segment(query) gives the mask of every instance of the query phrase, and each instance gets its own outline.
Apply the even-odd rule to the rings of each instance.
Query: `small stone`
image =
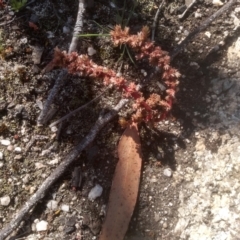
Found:
[[[154,219],[157,223],[160,219],[160,214],[155,212],[154,215]]]
[[[65,212],[69,212],[70,208],[69,205],[64,204],[61,206],[61,210]]]
[[[58,206],[58,202],[54,200],[50,200],[47,204],[48,209],[52,210],[56,210]]]
[[[184,37],[185,36],[189,35],[189,31],[188,30],[184,30],[183,35],[184,33]]]
[[[9,146],[10,144],[10,140],[3,139],[2,141],[1,139],[1,144],[5,146]]]
[[[56,131],[57,133],[58,129],[56,126],[52,126],[54,127],[51,127],[51,131],[55,133]]]
[[[25,36],[25,38],[23,38],[19,40],[20,44],[25,44],[29,41],[28,40]]]
[[[92,188],[88,195],[89,200],[93,201],[98,197],[100,197],[103,191],[103,188],[98,184],[96,184],[95,187]]]
[[[150,182],[154,183],[158,181],[157,180],[156,176],[153,176],[150,181]]]
[[[36,231],[38,232],[42,231],[46,231],[48,228],[48,222],[47,222],[43,220],[37,223],[36,224]]]
[[[206,34],[205,35],[209,38],[211,37],[211,33],[208,31],[204,33]]]
[[[236,7],[234,10],[235,13],[239,13],[240,11],[240,7]]]
[[[213,5],[218,6],[222,6],[223,4],[224,3],[219,0],[213,0],[212,3]]]
[[[20,147],[15,147],[14,152],[20,153],[22,150]]]
[[[56,158],[52,160],[47,163],[47,164],[52,165],[58,164],[59,162],[59,158]]]
[[[19,154],[15,156],[14,159],[15,160],[19,161],[22,160],[23,156],[22,158],[22,155]]]
[[[25,183],[25,184],[29,182],[30,176],[31,175],[27,174],[22,178],[23,183]]]
[[[70,29],[66,26],[64,26],[63,29],[63,33],[66,34],[70,33]]]
[[[164,230],[165,229],[169,226],[168,225],[165,221],[162,226],[163,226]]]
[[[196,19],[197,18],[201,18],[202,16],[202,14],[197,12],[196,11],[194,15]]]
[[[0,204],[3,206],[8,206],[11,200],[9,196],[4,196],[0,198]]]
[[[0,163],[0,168],[2,168],[4,164],[1,160]]]
[[[36,163],[35,164],[36,169],[40,169],[45,167],[47,166],[39,162],[38,162]]]
[[[3,154],[4,153],[0,152],[0,160],[3,160]]]
[[[30,187],[29,193],[32,194],[36,191],[36,186],[31,186],[33,187]]]
[[[14,148],[13,145],[9,145],[7,148],[8,151],[12,152]]]
[[[92,55],[96,54],[96,51],[93,47],[89,47],[88,50],[88,55],[90,56],[94,56]]]
[[[166,168],[165,170],[164,168],[163,174],[168,177],[171,177],[172,176],[172,172],[170,168]]]

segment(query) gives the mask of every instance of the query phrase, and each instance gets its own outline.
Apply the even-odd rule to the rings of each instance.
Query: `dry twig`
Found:
[[[4,240],[7,237],[18,227],[21,222],[27,215],[32,208],[42,199],[52,186],[63,174],[66,170],[75,160],[79,155],[89,144],[93,142],[95,138],[102,128],[117,115],[118,111],[126,104],[128,100],[122,99],[113,109],[113,110],[108,113],[104,115],[100,115],[98,119],[86,137],[66,156],[60,164],[42,184],[38,189],[25,204],[22,208],[14,217],[10,223],[1,230],[0,235],[0,240]]]
[[[193,0],[189,6],[187,8],[182,14],[178,16],[180,18],[178,19],[183,19],[184,18],[186,14],[189,10],[197,1],[198,0]]]
[[[229,2],[225,4],[225,5],[212,15],[208,18],[198,27],[191,32],[189,34],[173,51],[170,55],[171,56],[171,60],[176,57],[183,48],[199,33],[204,30],[218,17],[226,11],[231,7],[238,1],[236,0],[230,0]]]
[[[46,123],[46,116],[49,111],[49,109],[55,97],[61,88],[63,83],[67,76],[67,72],[63,69],[59,75],[52,90],[47,99],[39,116],[37,120],[38,125],[42,125]],[[78,14],[77,17],[76,23],[74,28],[72,40],[68,52],[70,53],[77,50],[77,43],[78,37],[77,35],[81,33],[83,25],[83,15],[85,11],[85,0],[79,0]]]
[[[152,27],[152,33],[151,40],[154,41],[156,28],[157,24],[157,21],[159,16],[160,10],[161,10],[163,5],[165,1],[166,0],[162,0],[161,4],[160,4],[155,16],[154,19]]]

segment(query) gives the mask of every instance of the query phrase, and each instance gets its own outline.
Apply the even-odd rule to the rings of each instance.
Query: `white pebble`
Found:
[[[59,163],[59,158],[56,158],[48,162],[49,165],[54,165]]]
[[[11,200],[9,196],[4,196],[0,198],[0,204],[3,206],[8,206]]]
[[[50,200],[47,204],[48,209],[52,210],[56,210],[58,206],[58,202],[54,200]]]
[[[235,13],[239,13],[240,11],[240,7],[236,7],[234,10]]]
[[[14,145],[8,145],[7,148],[8,151],[12,152],[14,147],[12,146]]]
[[[165,170],[164,168],[163,174],[168,177],[171,177],[172,176],[172,172],[170,168],[166,168]]]
[[[208,31],[204,33],[206,34],[205,35],[209,38],[211,37],[211,33]]]
[[[88,47],[88,55],[90,56],[94,56],[92,55],[96,54],[96,50],[92,47]]]
[[[4,164],[1,160],[0,163],[0,168],[2,168]]]
[[[47,222],[43,220],[37,223],[36,224],[36,231],[38,232],[42,231],[46,231],[48,227],[48,222]]]
[[[216,6],[222,6],[223,4],[224,3],[219,0],[213,0],[212,4]]]
[[[95,187],[92,188],[88,195],[88,199],[92,201],[94,201],[97,197],[101,196],[102,192],[103,192],[103,188],[98,184],[96,184]]]
[[[21,152],[21,148],[20,147],[16,147],[14,150],[15,152],[20,153]]]
[[[36,164],[35,162],[35,167],[36,169],[40,169],[45,167],[47,166],[39,162],[37,162]]]
[[[3,158],[3,154],[4,153],[0,152],[0,160],[4,159]]]
[[[5,146],[9,146],[10,145],[10,141],[8,140],[3,139],[2,141],[1,139],[1,144]]]
[[[70,208],[69,205],[64,204],[61,206],[61,210],[65,212],[69,212]]]
[[[58,129],[56,126],[52,126],[51,129],[51,131],[55,133],[56,131],[57,133]]]
[[[202,14],[197,12],[195,12],[194,16],[195,14],[195,18],[201,18],[202,16]]]

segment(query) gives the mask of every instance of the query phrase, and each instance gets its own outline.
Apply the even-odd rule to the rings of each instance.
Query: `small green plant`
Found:
[[[11,8],[15,11],[19,11],[24,5],[25,7],[25,5],[27,2],[27,0],[10,0],[10,4]]]

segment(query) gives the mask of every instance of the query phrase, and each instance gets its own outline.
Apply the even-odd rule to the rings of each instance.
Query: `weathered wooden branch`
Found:
[[[46,100],[42,110],[37,120],[37,124],[40,125],[44,125],[46,122],[46,116],[49,111],[50,107],[54,100],[54,99],[61,88],[67,76],[67,72],[64,68],[59,74],[54,86],[51,91],[51,92]],[[85,0],[79,0],[78,12],[77,19],[75,25],[71,42],[68,52],[70,53],[77,50],[77,46],[78,36],[82,31],[83,25],[83,15],[85,11]]]
[[[163,5],[165,2],[165,0],[162,0],[161,4],[160,4],[156,13],[154,19],[152,26],[152,31],[151,40],[154,41],[156,28],[157,26],[157,21],[161,10]]]
[[[89,144],[93,142],[97,135],[104,126],[115,117],[120,109],[126,104],[128,100],[122,99],[111,111],[104,115],[100,115],[98,119],[86,137],[64,158],[60,164],[42,184],[34,194],[29,199],[18,213],[16,213],[11,222],[0,231],[0,240],[6,239],[19,225],[24,218],[30,211],[41,199],[45,197],[45,195],[56,181],[61,177],[66,170],[75,160],[79,155]]]

